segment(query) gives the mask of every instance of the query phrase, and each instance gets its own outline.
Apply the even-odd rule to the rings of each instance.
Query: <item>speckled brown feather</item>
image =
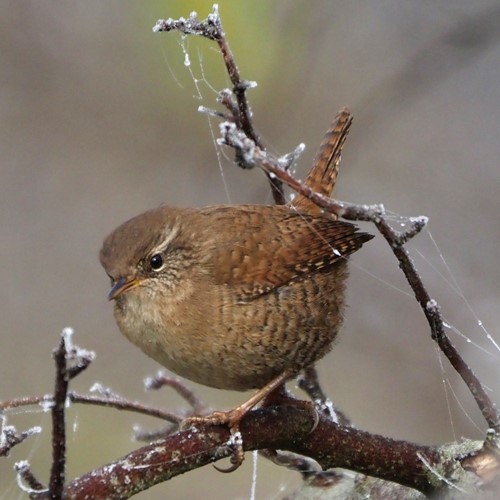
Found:
[[[339,261],[346,258],[360,248],[367,241],[373,236],[359,232],[354,224],[332,220],[328,215],[312,215],[293,212],[287,207],[249,205],[247,206],[220,206],[201,209],[199,215],[207,218],[207,225],[218,237],[213,249],[213,266],[216,284],[229,284],[241,299],[249,300],[277,288],[300,280],[313,272],[325,272]],[[238,226],[231,231],[236,216],[238,220]]]
[[[352,122],[352,116],[347,108],[343,108],[335,118],[325,136],[314,159],[312,167],[304,183],[314,191],[325,196],[331,196],[335,186],[339,170],[339,166],[341,158],[341,153]],[[306,212],[310,214],[315,214],[320,212],[320,208],[313,202],[306,197],[299,194],[289,205],[294,207],[300,212]]]

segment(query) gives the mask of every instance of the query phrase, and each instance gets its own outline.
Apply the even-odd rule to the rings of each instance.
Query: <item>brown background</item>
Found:
[[[228,202],[206,117],[196,112],[200,104],[214,108],[216,93],[200,80],[201,101],[186,67],[178,34],[153,34],[151,28],[158,18],[186,16],[194,9],[204,18],[212,2],[99,1],[49,2],[10,0],[0,6],[0,172],[1,270],[0,399],[49,392],[54,382],[50,354],[62,327],[70,325],[76,329],[75,342],[97,352],[97,361],[73,386],[84,392],[96,380],[127,397],[174,409],[180,402],[167,391],[156,396],[142,392],[142,378],[157,371],[159,367],[126,342],[117,331],[106,296],[109,283],[96,260],[102,238],[121,221],[158,204],[201,205]],[[442,2],[220,1],[225,29],[244,77],[259,83],[249,94],[258,128],[273,153],[287,153],[300,142],[308,144],[297,174],[303,177],[327,126],[339,108],[348,103],[356,118],[345,150],[337,196],[352,202],[383,202],[393,213],[430,216],[429,228],[477,318],[449,284],[450,278],[427,232],[410,244],[417,266],[449,322],[494,355],[487,354],[450,333],[497,401],[499,355],[476,324],[479,317],[498,342],[499,269],[496,259],[499,239],[500,73],[500,10],[495,0]],[[448,390],[453,426],[450,422],[439,359],[425,322],[389,250],[379,237],[353,258],[347,320],[335,350],[320,363],[321,379],[332,398],[362,429],[425,443],[443,443],[461,436],[480,438],[484,425],[462,384],[443,360],[446,376],[460,403]],[[154,429],[156,421],[110,410],[78,407],[69,411],[69,474],[71,478],[137,447],[130,439],[132,424]],[[249,455],[243,468],[227,477],[208,467],[150,490],[139,498],[249,498],[252,459]],[[40,412],[8,416],[8,422],[22,429],[37,424],[45,426],[43,436],[28,441],[0,462],[0,498],[20,498],[12,469],[13,462],[28,457],[41,480],[47,479],[49,416]],[[269,190],[260,172],[239,170],[222,158],[231,203],[270,202]],[[200,61],[208,83],[217,90],[229,85],[213,45],[203,40],[185,40],[194,74],[201,79]],[[260,460],[257,498],[280,497],[294,488],[298,476]],[[198,388],[199,395],[219,409],[241,402],[245,395]]]

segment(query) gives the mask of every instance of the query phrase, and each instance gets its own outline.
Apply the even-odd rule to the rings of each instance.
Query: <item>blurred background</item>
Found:
[[[212,1],[117,1],[41,2],[6,0],[0,7],[0,173],[1,269],[0,400],[52,391],[53,381],[51,353],[64,326],[74,327],[76,343],[97,353],[96,361],[72,386],[82,392],[97,381],[128,398],[175,410],[182,402],[168,391],[144,394],[142,380],[160,368],[118,334],[106,296],[110,285],[96,258],[103,238],[120,222],[163,202],[183,206],[225,203],[272,203],[269,188],[259,170],[243,171],[231,164],[231,152],[220,151],[220,167],[212,135],[219,128],[196,110],[199,105],[215,107],[216,91],[229,85],[216,46],[209,41],[150,31],[158,18],[188,16],[193,9],[203,18],[211,11]],[[408,246],[432,296],[441,304],[452,338],[496,400],[500,401],[499,354],[478,324],[479,320],[498,343],[500,269],[494,257],[499,243],[500,137],[500,8],[496,0],[422,2],[383,0],[368,2],[257,0],[250,2],[220,0],[222,21],[243,77],[259,83],[249,94],[257,128],[272,153],[284,154],[303,141],[307,146],[296,173],[303,179],[323,135],[338,109],[347,104],[356,117],[344,151],[336,198],[359,203],[381,202],[393,213],[430,216],[429,228]],[[424,318],[389,248],[379,236],[353,258],[347,317],[335,348],[318,366],[324,389],[361,429],[427,444],[438,444],[462,437],[481,438],[485,426],[466,389],[436,350]],[[131,438],[134,424],[154,430],[159,422],[114,410],[79,406],[69,409],[69,477],[74,477],[124,454],[138,446]],[[150,489],[138,498],[249,498],[253,463],[249,454],[242,468],[227,476],[207,467]],[[33,408],[8,415],[7,422],[21,429],[42,424],[43,434],[27,441],[0,462],[0,499],[21,498],[12,468],[15,461],[28,458],[40,480],[47,481],[50,464],[50,417]],[[258,459],[257,498],[281,498],[297,487],[299,476]],[[213,407],[221,409],[242,402],[247,395],[193,387]],[[184,65],[186,52],[192,65]]]

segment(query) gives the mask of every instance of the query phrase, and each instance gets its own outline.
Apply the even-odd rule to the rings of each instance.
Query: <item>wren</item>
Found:
[[[216,206],[198,209],[182,209],[164,206],[147,212],[124,223],[105,240],[100,256],[101,262],[113,284],[109,297],[115,301],[114,314],[120,330],[129,340],[162,365],[181,376],[202,384],[220,389],[245,390],[262,387],[288,368],[297,372],[313,363],[328,352],[342,322],[347,271],[347,258],[372,236],[361,232],[352,224],[334,220],[327,216],[298,213],[285,206],[238,205],[232,206]]]
[[[228,423],[233,430],[245,413],[268,394],[328,352],[341,326],[344,312],[348,257],[372,237],[353,224],[336,220],[334,216],[324,213],[306,198],[299,197],[294,205],[280,206],[254,205],[222,205],[203,208],[178,208],[162,206],[139,215],[122,224],[106,238],[100,253],[100,260],[113,285],[108,298],[114,300],[114,314],[121,333],[149,356],[176,374],[204,385],[222,389],[238,390],[261,389],[254,397],[236,409],[226,413],[218,412],[208,419],[214,423]],[[350,115],[345,111],[336,120],[326,136],[306,183],[317,191],[329,195],[335,183],[341,150],[350,122]]]

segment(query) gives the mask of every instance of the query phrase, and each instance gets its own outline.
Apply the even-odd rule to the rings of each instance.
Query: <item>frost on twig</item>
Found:
[[[15,469],[17,473],[17,483],[20,489],[26,493],[35,498],[44,494],[49,493],[49,491],[43,484],[39,482],[33,474],[30,466],[29,462],[25,460],[15,463]]]
[[[25,431],[19,432],[14,426],[5,424],[7,419],[5,415],[0,415],[0,420],[1,424],[0,431],[0,457],[4,457],[8,456],[11,449],[33,435],[41,433],[42,429],[40,426],[35,426]]]
[[[96,357],[95,352],[85,349],[73,344],[73,340],[74,330],[70,327],[65,327],[62,332],[62,337],[65,347],[65,356],[67,365],[65,369],[69,378],[73,378],[85,370]]]
[[[154,33],[161,32],[166,32],[176,30],[187,35],[197,35],[211,40],[216,41],[222,36],[224,36],[224,32],[223,32],[217,4],[214,3],[212,13],[208,15],[206,19],[202,21],[198,20],[197,13],[192,11],[187,19],[182,17],[176,20],[171,18],[158,20],[152,29]]]
[[[297,162],[307,146],[303,143],[300,143],[293,151],[282,156],[276,159],[279,166],[285,170],[290,170],[295,167]]]
[[[324,392],[319,382],[318,374],[315,367],[312,366],[305,369],[298,378],[298,387],[307,393],[314,405],[317,411],[333,422],[345,426],[349,426],[350,422],[346,415],[339,409],[335,407],[330,399]]]
[[[225,145],[234,148],[236,152],[236,160],[238,164],[244,168],[251,168],[255,166],[255,156],[256,146],[253,140],[249,138],[231,122],[222,122],[219,127],[221,132],[221,138],[217,141],[219,145]]]

